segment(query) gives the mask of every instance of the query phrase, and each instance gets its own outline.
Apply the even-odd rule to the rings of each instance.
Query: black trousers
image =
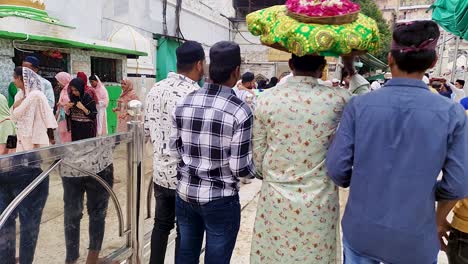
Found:
[[[156,202],[154,225],[151,240],[151,249],[150,264],[164,264],[168,240],[169,235],[175,224],[175,213],[176,191],[154,184],[154,194]],[[176,256],[179,246],[179,237],[180,237],[178,228],[177,227],[176,250]]]
[[[448,240],[448,244],[447,253],[449,264],[468,264],[468,234],[455,229],[452,229]]]

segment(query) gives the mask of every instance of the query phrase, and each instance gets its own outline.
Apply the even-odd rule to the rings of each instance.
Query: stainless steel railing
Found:
[[[5,224],[21,203],[25,199],[59,166],[66,166],[72,169],[93,177],[109,194],[114,204],[117,214],[119,225],[119,237],[126,237],[126,248],[121,248],[110,254],[111,258],[121,260],[126,260],[126,263],[133,264],[137,264],[142,263],[144,240],[143,220],[144,222],[143,212],[141,204],[144,182],[143,178],[144,138],[143,124],[141,118],[142,104],[138,101],[133,101],[129,103],[129,113],[132,117],[132,121],[128,122],[128,133],[122,133],[110,136],[91,139],[43,148],[31,151],[8,155],[0,156],[0,172],[12,171],[19,167],[36,165],[45,162],[51,162],[52,164],[29,184],[25,189],[20,192],[0,215],[0,229],[4,228]],[[128,170],[127,177],[127,186],[126,191],[127,195],[126,216],[118,199],[112,187],[97,174],[64,161],[67,156],[78,148],[95,145],[103,142],[113,145],[120,144],[127,144],[127,166]]]

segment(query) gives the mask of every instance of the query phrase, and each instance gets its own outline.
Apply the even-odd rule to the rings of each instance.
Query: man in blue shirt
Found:
[[[388,58],[393,77],[383,88],[371,93],[353,98],[346,107],[334,141],[328,152],[326,165],[330,176],[335,183],[342,187],[350,187],[350,195],[344,216],[342,221],[345,263],[354,264],[394,263],[403,264],[431,264],[436,261],[440,245],[440,239],[445,235],[442,229],[438,236],[438,227],[445,223],[445,218],[456,201],[468,196],[468,127],[467,118],[461,106],[444,97],[432,93],[421,80],[426,70],[434,66],[437,60],[435,48],[440,34],[437,24],[431,21],[416,21],[397,25],[393,34],[392,49]],[[438,201],[438,211],[436,216],[434,201]],[[443,171],[443,178],[438,181],[438,174]]]

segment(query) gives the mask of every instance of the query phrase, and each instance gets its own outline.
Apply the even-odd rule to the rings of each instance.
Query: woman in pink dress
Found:
[[[127,132],[127,123],[129,120],[129,116],[127,112],[127,108],[128,102],[132,101],[133,100],[139,100],[139,99],[134,89],[134,86],[131,80],[125,79],[127,80],[122,80],[121,84],[122,86],[122,93],[118,100],[118,107],[112,110],[117,113],[118,120],[118,124],[117,131],[120,132]]]
[[[98,101],[96,102],[98,111],[97,122],[97,136],[105,136],[108,134],[107,125],[107,108],[109,104],[109,97],[108,92],[97,75],[91,75],[89,78],[92,87],[96,95]]]
[[[68,86],[71,80],[72,80],[71,75],[65,72],[59,72],[55,77],[62,88],[57,106],[57,113],[58,131],[61,144],[71,142],[71,133],[67,124],[66,115],[65,116],[66,110],[66,106],[70,101],[68,93]]]

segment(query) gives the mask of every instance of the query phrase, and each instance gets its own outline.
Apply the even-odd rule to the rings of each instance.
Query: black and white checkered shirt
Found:
[[[173,126],[170,143],[172,154],[180,158],[177,192],[182,199],[189,203],[204,204],[222,198],[236,195],[239,190],[239,177],[253,178],[255,169],[253,164],[251,143],[253,123],[253,116],[249,106],[237,97],[231,88],[207,83],[204,88],[191,93],[177,105],[173,115]]]

